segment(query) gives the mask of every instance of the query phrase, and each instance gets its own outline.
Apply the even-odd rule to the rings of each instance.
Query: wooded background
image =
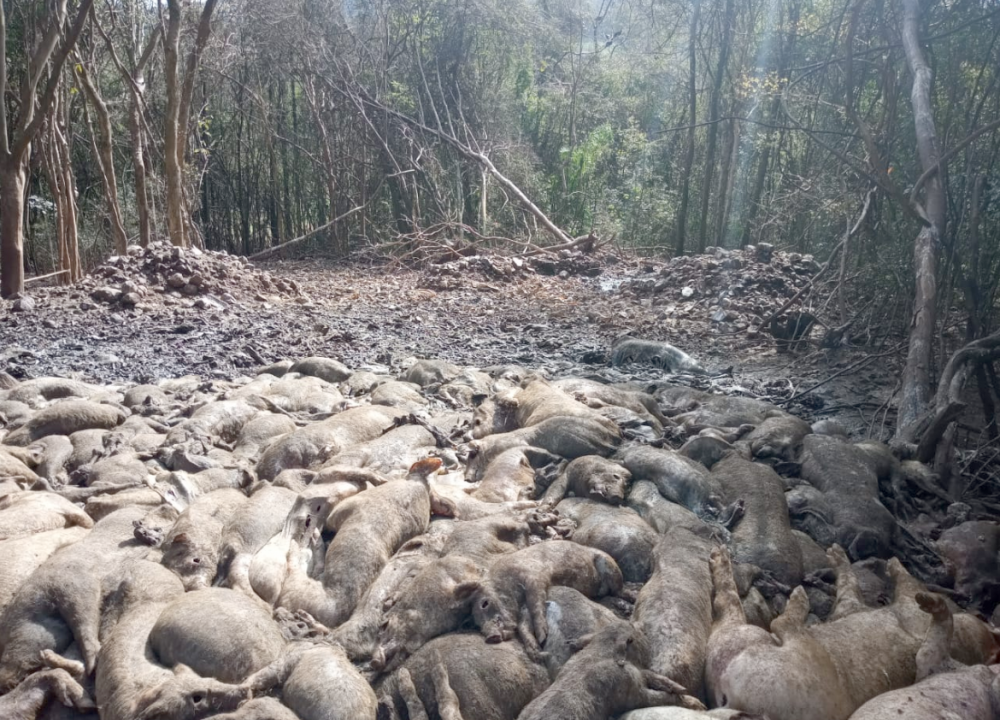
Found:
[[[589,233],[644,252],[676,254],[765,242],[839,263],[841,279],[910,327],[909,352],[901,402],[901,426],[914,422],[932,400],[931,370],[939,317],[957,308],[966,341],[988,336],[996,327],[1000,273],[1000,2],[996,0],[210,0],[3,0],[0,13],[2,123],[0,127],[0,218],[3,297],[23,292],[25,272],[71,281],[110,254],[157,239],[251,255],[299,238],[298,248],[338,256],[373,247],[389,253],[430,236],[485,246],[557,245]]]

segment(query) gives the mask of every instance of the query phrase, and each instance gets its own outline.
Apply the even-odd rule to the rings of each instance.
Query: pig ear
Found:
[[[191,668],[184,664],[180,663],[174,666],[173,670],[175,677],[180,678],[186,677],[197,676],[195,672]]]
[[[593,639],[595,635],[593,632],[582,636],[574,640],[569,641],[568,645],[571,651],[578,652],[587,646]]]
[[[446,517],[455,518],[457,515],[457,504],[449,498],[444,497],[436,493],[431,492],[431,499],[432,514]]]
[[[469,600],[480,589],[481,585],[478,581],[468,581],[457,584],[453,592],[455,599],[462,601]]]
[[[180,533],[172,539],[172,544],[188,544],[190,541],[186,533]]]
[[[416,550],[421,548],[424,546],[425,542],[423,538],[418,537],[410,540],[403,544],[399,549],[399,552]]]

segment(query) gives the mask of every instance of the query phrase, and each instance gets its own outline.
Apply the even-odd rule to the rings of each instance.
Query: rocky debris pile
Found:
[[[480,278],[486,281],[513,280],[534,275],[566,277],[576,276],[593,278],[601,275],[607,266],[617,261],[612,254],[604,253],[586,252],[582,250],[562,250],[552,254],[539,254],[528,256],[515,256],[478,254],[435,264],[427,264],[425,287],[445,290],[463,286],[463,281],[470,278]]]
[[[378,717],[484,720],[716,718],[738,713],[781,720],[902,717],[929,720],[959,702],[968,720],[992,719],[990,662],[1000,648],[1000,636],[986,620],[1000,601],[1000,526],[971,505],[950,504],[928,489],[927,468],[874,441],[851,443],[836,423],[811,425],[767,402],[671,385],[608,384],[577,376],[548,379],[519,366],[464,367],[440,360],[415,360],[397,374],[380,365],[353,370],[335,359],[316,356],[271,363],[251,378],[207,380],[194,376],[135,386],[103,386],[48,376],[20,382],[0,372],[0,718],[102,720],[251,720],[374,720]],[[906,508],[919,498],[920,516]]]
[[[157,241],[146,248],[132,245],[125,255],[111,257],[91,272],[76,288],[87,293],[92,300],[101,303],[135,307],[158,296],[171,295],[201,299],[200,307],[251,299],[266,300],[273,297],[290,298],[301,296],[301,291],[294,280],[275,277],[252,266],[246,258],[215,251],[203,251],[196,248],[179,248]]]
[[[777,309],[803,287],[821,267],[812,255],[777,251],[767,243],[738,250],[708,248],[704,254],[676,257],[660,265],[644,262],[641,274],[629,276],[619,285],[619,292],[626,296],[651,299],[653,305],[663,306],[666,315],[680,319],[710,319],[712,323],[725,324],[736,330],[748,329]]]

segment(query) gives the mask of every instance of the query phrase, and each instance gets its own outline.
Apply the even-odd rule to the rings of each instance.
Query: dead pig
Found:
[[[478,720],[516,720],[525,706],[549,686],[549,678],[545,667],[531,660],[518,642],[487,645],[480,634],[461,633],[443,636],[429,642],[406,661],[404,667],[422,704],[428,708],[436,708],[438,693],[433,680],[441,665],[448,678],[450,689],[455,695],[465,717]],[[380,702],[390,718],[399,718],[406,707],[398,673],[389,677],[381,687]]]
[[[725,493],[729,501],[744,501],[744,515],[731,533],[737,561],[750,564],[770,573],[781,583],[789,587],[799,585],[803,576],[801,550],[791,531],[788,509],[781,480],[775,472],[765,465],[750,462],[737,457],[730,457],[715,465],[711,473],[712,478]]]
[[[591,600],[575,589],[564,586],[553,586],[549,591],[546,603],[546,618],[549,632],[544,647],[544,658],[550,677],[554,679],[569,659],[581,646],[579,641],[608,626],[625,623],[612,610]]]
[[[707,375],[708,373],[694,358],[668,343],[626,337],[616,342],[611,355],[611,363],[614,368],[633,363],[651,365],[671,373],[688,373],[698,375]]]
[[[622,442],[621,434],[617,427],[611,428],[605,422],[586,417],[569,417],[561,416],[548,419],[536,425],[506,433],[491,435],[469,443],[469,463],[465,479],[475,483],[482,479],[489,464],[503,452],[512,448],[534,447],[570,460],[587,455],[610,456]]]
[[[262,485],[243,503],[236,510],[223,528],[218,573],[219,579],[229,587],[238,589],[250,596],[255,595],[249,579],[250,565],[255,554],[275,535],[281,531],[284,521],[296,500],[296,494],[284,488]]]
[[[161,612],[149,632],[149,642],[158,659],[167,666],[184,665],[203,677],[211,677],[226,683],[240,683],[250,675],[267,666],[283,654],[285,642],[269,611],[260,603],[237,591],[221,588],[208,588],[185,593],[171,601]]]
[[[267,481],[273,480],[283,469],[298,468],[314,469],[338,453],[359,443],[374,439],[390,429],[394,422],[403,412],[386,407],[364,406],[346,410],[326,420],[308,425],[277,439],[264,451],[257,465],[257,472],[260,479]]]
[[[149,550],[133,540],[133,523],[145,514],[145,508],[125,508],[98,522],[85,538],[56,552],[38,568],[16,593],[0,619],[0,646],[3,650],[0,660],[0,690],[12,687],[41,664],[39,658],[42,650],[61,652],[75,639],[89,672],[93,670],[100,647],[101,598],[110,589],[105,585],[113,579],[115,571],[128,559],[143,556]]]
[[[77,526],[85,528],[93,527],[93,520],[79,508],[57,494],[43,491],[28,491],[9,495],[0,499],[0,541],[24,537],[51,530]]]
[[[88,534],[88,529],[84,527],[73,527],[34,534],[26,537],[0,542],[0,614],[18,590],[38,568],[54,553],[62,548],[73,544]]]
[[[245,494],[235,489],[221,489],[199,497],[182,512],[162,543],[163,555],[162,564],[180,575],[186,590],[191,590],[208,587],[215,577],[219,560],[224,528],[234,515],[247,501]]]
[[[286,654],[248,679],[245,684],[255,695],[280,685],[283,703],[289,707],[300,720],[375,720],[378,701],[370,686],[349,661],[341,648],[335,646],[299,644],[292,646]]]
[[[398,663],[435,637],[459,629],[470,616],[472,596],[481,588],[484,571],[496,557],[525,548],[528,544],[529,528],[525,521],[497,514],[480,520],[457,523],[443,544],[441,558],[431,561],[417,572],[412,579],[387,598],[384,604],[384,613],[379,632],[379,643],[371,661],[374,669],[383,669],[394,660]]]
[[[663,428],[673,424],[663,414],[656,399],[650,394],[580,378],[567,378],[552,382],[552,386],[570,394],[594,409],[608,405],[620,407],[635,413],[646,421],[650,423],[657,434],[662,436]]]
[[[704,698],[703,681],[706,648],[712,627],[711,599],[712,585],[708,562],[713,545],[710,541],[682,527],[676,527],[664,534],[653,549],[654,573],[638,595],[632,621],[642,630],[650,645],[650,669],[681,684],[695,697]]]
[[[890,557],[897,530],[896,521],[879,500],[878,479],[865,452],[833,436],[809,435],[803,441],[802,475],[823,498],[814,498],[807,488],[792,492],[794,512],[801,518],[801,528],[823,545],[835,542],[845,548],[852,558],[858,560],[873,556],[885,558]],[[828,528],[819,527],[808,516],[813,505],[820,516],[828,519]]]
[[[370,658],[378,643],[378,634],[386,604],[402,588],[416,576],[420,570],[440,555],[447,534],[432,532],[412,538],[397,551],[362,597],[350,618],[334,630],[332,636],[335,641],[344,648],[351,660],[360,661]]]
[[[615,463],[599,456],[584,456],[571,461],[560,475],[546,491],[543,497],[543,502],[549,505],[555,505],[568,495],[616,505],[624,504],[630,482],[632,478],[630,471]]]
[[[687,694],[684,688],[675,682],[647,669],[650,658],[649,646],[639,630],[623,623],[609,626],[580,641],[583,648],[567,662],[552,685],[525,707],[519,716],[519,720],[548,720],[553,717],[568,720],[602,720],[634,709],[653,706],[680,705],[694,709],[705,708],[700,702]]]
[[[632,509],[606,505],[600,502],[581,498],[566,498],[556,508],[557,513],[574,521],[577,525],[572,534],[573,541],[605,552],[615,560],[621,570],[625,582],[646,582],[652,573],[653,559],[653,550],[658,538],[656,532]]]
[[[773,720],[800,720],[805,717],[820,720],[846,720],[855,707],[840,679],[836,668],[824,649],[805,629],[804,622],[808,612],[808,601],[801,587],[793,592],[783,616],[773,621],[770,632],[748,623],[737,592],[729,553],[724,547],[712,550],[710,565],[714,589],[713,608],[714,621],[706,650],[705,681],[710,704],[762,715]]]
[[[664,498],[680,505],[702,516],[716,516],[722,507],[722,489],[717,477],[707,471],[704,466],[672,451],[644,446],[635,446],[625,450],[621,455],[621,462],[631,474],[634,481],[647,481],[653,483]]]
[[[149,635],[164,608],[172,601],[183,596],[183,588],[178,578],[166,568],[150,562],[140,561],[132,567],[116,589],[115,596],[124,611],[102,647],[95,680],[95,692],[102,720],[198,720],[223,710],[233,709],[249,696],[245,690],[210,679],[200,677],[183,665],[171,670],[156,662],[154,653],[149,644]]]
[[[662,534],[677,526],[692,529],[710,527],[694,513],[680,505],[664,498],[653,483],[646,481],[638,481],[633,483],[627,502],[628,507],[633,509],[658,533]]]
[[[348,619],[362,597],[399,547],[412,538],[427,531],[430,518],[430,499],[427,486],[427,475],[440,467],[440,460],[418,462],[411,470],[412,479],[389,482],[343,501],[334,509],[329,522],[337,531],[327,550],[322,584],[299,573],[291,572],[278,601],[278,606],[293,610],[304,610],[325,626],[334,627]]]
[[[532,461],[558,460],[547,453],[528,448],[516,447],[503,452],[490,462],[479,485],[471,494],[474,499],[490,503],[511,502],[527,499],[534,488],[535,471]]]
[[[44,711],[47,718],[56,703],[83,713],[97,708],[77,679],[63,669],[49,669],[34,673],[9,693],[0,697],[0,717],[22,720],[38,720]]]
[[[852,720],[874,720],[887,717],[904,717],[916,720],[929,720],[950,716],[961,706],[961,716],[973,720],[991,720],[1000,706],[1000,683],[996,666],[990,668],[983,665],[965,666],[950,659],[950,648],[953,642],[954,627],[951,611],[941,596],[919,593],[916,598],[922,609],[933,616],[932,624],[916,657],[918,683],[914,686],[884,693],[868,701],[851,716]]]
[[[502,556],[494,561],[482,586],[473,597],[473,619],[490,643],[510,640],[517,634],[523,642],[543,645],[547,636],[545,605],[548,588],[552,585],[565,585],[574,588],[591,598],[620,592],[623,585],[621,572],[614,560],[605,553],[567,541],[546,541],[517,552]]]
[[[982,521],[969,521],[943,531],[935,545],[945,560],[945,567],[952,580],[954,588],[970,599],[979,610],[990,616],[1000,599],[1000,563],[997,556],[1000,551],[1000,525],[994,522]]]
[[[111,429],[123,422],[127,415],[125,411],[116,406],[101,404],[86,400],[68,399],[51,405],[37,412],[22,426],[8,435],[4,440],[5,444],[24,446],[50,435],[60,435],[67,436],[78,431],[89,429]]]

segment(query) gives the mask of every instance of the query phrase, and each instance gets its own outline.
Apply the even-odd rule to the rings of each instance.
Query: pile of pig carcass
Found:
[[[266,367],[256,378],[229,383],[188,377],[129,388],[95,386],[67,379],[2,380],[0,395],[0,717],[123,720],[357,720],[368,718],[479,720],[767,718],[778,720],[996,718],[1000,685],[991,666],[999,646],[991,625],[920,584],[892,554],[900,527],[879,500],[879,479],[900,482],[906,471],[883,444],[850,442],[829,423],[815,428],[761,400],[710,395],[675,384],[646,389],[579,378],[548,380],[515,366],[471,369],[421,359],[397,377],[350,370],[331,358],[310,358]],[[956,525],[937,540],[957,594],[984,582],[976,563],[996,562],[997,532],[975,522]],[[770,464],[800,464],[797,478],[783,479]]]

